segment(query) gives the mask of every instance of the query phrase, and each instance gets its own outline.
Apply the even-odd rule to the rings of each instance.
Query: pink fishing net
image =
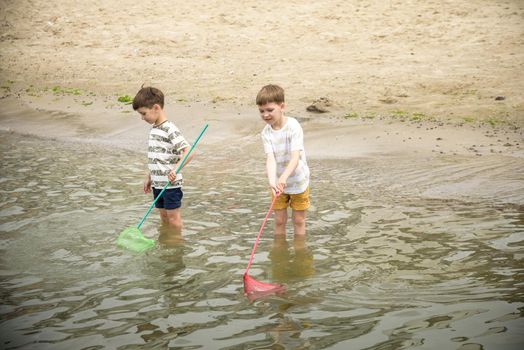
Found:
[[[254,245],[251,252],[250,258],[243,277],[244,285],[244,292],[249,299],[252,300],[262,296],[284,292],[286,290],[285,286],[278,284],[274,284],[257,281],[257,280],[250,276],[249,277],[248,271],[252,263],[255,252],[260,239],[261,234],[266,223],[272,210],[279,193],[273,197],[272,202],[259,231],[256,238]]]
[[[244,292],[250,299],[254,299],[270,294],[276,294],[284,292],[287,289],[284,285],[261,282],[257,280],[245,273],[244,276]]]

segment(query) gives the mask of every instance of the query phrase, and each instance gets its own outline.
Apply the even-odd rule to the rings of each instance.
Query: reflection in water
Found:
[[[159,236],[158,237],[158,241],[161,246],[168,248],[173,248],[180,247],[184,245],[184,239],[182,233],[179,229],[162,222],[158,229]]]
[[[285,235],[274,235],[269,258],[271,262],[272,279],[281,283],[291,283],[305,279],[314,274],[313,254],[307,245],[307,235],[293,235],[292,244],[290,245]],[[276,349],[307,349],[311,347],[311,343],[308,339],[301,336],[302,332],[307,329],[307,325],[295,319],[287,314],[287,310],[293,307],[294,303],[284,303],[278,305],[276,314],[271,317],[272,324],[264,327],[258,331],[266,334],[266,339],[271,342],[271,348]],[[308,303],[305,299],[298,302],[303,305]],[[320,300],[315,300],[314,303],[320,302]]]
[[[427,198],[417,195],[417,189],[426,189],[441,178],[432,177],[433,162],[417,165],[408,177],[418,185],[399,190],[371,176],[383,167],[397,175],[408,170],[393,160],[310,161],[313,172],[312,207],[308,212],[308,233],[305,240],[284,240],[263,235],[250,273],[264,281],[286,283],[287,292],[250,302],[242,294],[242,275],[267,204],[267,187],[261,180],[265,170],[261,161],[247,157],[253,149],[228,148],[206,154],[205,148],[186,170],[184,230],[181,235],[160,224],[158,217],[151,217],[141,228],[145,236],[159,240],[157,248],[141,255],[116,248],[115,239],[122,228],[136,223],[151,201],[140,189],[145,160],[143,154],[114,150],[108,153],[104,147],[71,144],[1,133],[2,170],[0,176],[0,349],[174,348],[234,349],[243,348],[366,349],[445,348],[522,349],[524,229],[522,206],[501,201]],[[503,198],[519,199],[519,192],[505,189]],[[489,159],[483,156],[481,170],[489,167]],[[455,178],[461,173],[460,164],[454,164]]]
[[[275,235],[274,238],[272,248],[269,256],[271,261],[272,272],[272,276],[274,280],[284,283],[294,279],[298,279],[305,278],[314,274],[313,257],[312,253],[306,244],[306,235],[294,235],[293,242],[293,249],[291,250],[287,241],[285,235]]]
[[[177,274],[185,268],[183,258],[185,251],[185,242],[179,229],[175,228],[164,223],[161,223],[158,230],[159,233],[158,240],[162,252],[159,257],[165,264],[165,276],[170,277],[177,276]]]
[[[160,313],[165,317],[171,314],[176,314],[178,301],[177,292],[183,287],[178,280],[179,275],[185,270],[184,255],[186,252],[185,241],[182,236],[181,231],[160,221],[158,229],[158,237],[159,249],[155,254],[157,259],[150,260],[150,266],[153,271],[163,271],[162,275],[158,277],[162,283],[160,287],[161,293],[159,304],[152,309],[160,307],[164,308],[168,311]],[[177,330],[172,326],[164,327],[157,322],[158,318],[154,318],[151,322],[146,318],[137,324],[135,333],[143,339],[147,344],[163,344],[165,337]]]

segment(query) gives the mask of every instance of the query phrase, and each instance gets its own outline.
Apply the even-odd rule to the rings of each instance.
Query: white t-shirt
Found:
[[[261,134],[265,153],[273,153],[276,161],[276,179],[278,179],[284,171],[290,160],[292,151],[300,151],[299,161],[296,170],[288,177],[284,193],[290,194],[298,194],[305,191],[309,184],[309,176],[310,174],[306,159],[303,141],[303,131],[300,125],[296,119],[288,116],[286,123],[280,130],[273,130],[269,124],[264,127]]]

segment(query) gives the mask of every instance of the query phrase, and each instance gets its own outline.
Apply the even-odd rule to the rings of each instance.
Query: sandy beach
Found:
[[[0,30],[0,71],[3,95],[27,90],[36,96],[45,88],[79,89],[83,94],[112,95],[134,94],[143,83],[159,86],[174,100],[223,103],[235,111],[238,106],[251,106],[259,88],[270,81],[286,88],[289,111],[302,114],[309,105],[322,98],[330,100],[326,115],[342,116],[350,114],[362,117],[397,114],[426,118],[452,119],[457,121],[482,120],[503,121],[521,125],[524,121],[524,4],[520,1],[375,1],[363,2],[331,1],[316,2],[292,1],[270,3],[223,1],[158,1],[154,5],[130,1],[103,2],[95,1],[2,1],[0,5],[2,16]]]
[[[82,142],[89,141],[115,144],[142,152],[147,126],[126,102],[118,102],[119,98],[132,97],[142,84],[158,86],[166,93],[168,115],[189,135],[195,134],[206,121],[211,127],[203,145],[230,144],[242,148],[252,145],[252,152],[260,151],[258,133],[264,124],[258,118],[253,99],[259,88],[268,83],[278,83],[286,89],[287,113],[300,119],[305,131],[308,156],[321,159],[395,155],[428,162],[439,157],[503,157],[503,163],[514,164],[508,171],[522,170],[524,111],[524,6],[523,2],[459,1],[399,2],[394,0],[381,2],[330,1],[314,3],[295,1],[262,5],[254,1],[188,2],[159,1],[154,5],[123,1],[108,4],[94,1],[82,2],[6,1],[1,3],[0,52],[0,127],[4,130]]]

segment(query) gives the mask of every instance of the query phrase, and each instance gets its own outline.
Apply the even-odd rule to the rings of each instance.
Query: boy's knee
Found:
[[[306,221],[304,216],[293,216],[292,220],[294,225],[297,226],[304,226]]]
[[[285,226],[287,222],[287,217],[275,217],[275,225],[280,226]]]
[[[168,224],[174,228],[178,229],[182,229],[182,227],[183,225],[181,220],[180,219],[170,218],[169,217]]]
[[[288,219],[288,215],[287,210],[280,210],[280,209],[274,211],[274,220],[275,224],[280,225],[284,225],[286,224]]]

